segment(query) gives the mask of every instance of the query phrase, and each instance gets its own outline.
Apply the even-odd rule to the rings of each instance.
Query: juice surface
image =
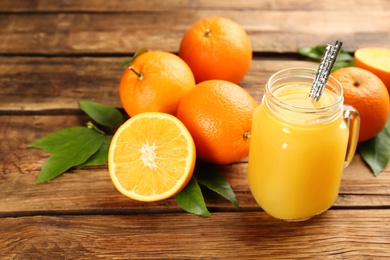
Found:
[[[289,220],[300,220],[309,218],[324,211],[330,207],[337,198],[341,176],[343,170],[349,131],[340,112],[338,116],[329,121],[316,123],[294,123],[295,120],[312,122],[317,114],[299,115],[283,111],[278,116],[263,103],[254,112],[251,135],[248,170],[248,180],[251,191],[259,205],[267,212],[274,217]],[[291,105],[309,108],[322,107],[332,104],[337,96],[329,90],[325,91],[318,102],[313,102],[308,96],[310,86],[301,84],[279,89],[274,93],[280,100]],[[284,117],[288,117],[287,121]]]

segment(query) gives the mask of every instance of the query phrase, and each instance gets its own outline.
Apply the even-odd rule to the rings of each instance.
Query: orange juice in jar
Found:
[[[267,213],[276,218],[292,221],[300,221],[310,218],[327,210],[337,198],[343,170],[351,160],[356,148],[360,120],[357,112],[354,108],[343,105],[343,89],[338,81],[330,77],[323,93],[318,101],[313,101],[309,96],[316,70],[296,68],[281,71],[271,76],[265,88],[262,104],[257,107],[253,116],[248,166],[248,181],[250,189],[257,202]]]

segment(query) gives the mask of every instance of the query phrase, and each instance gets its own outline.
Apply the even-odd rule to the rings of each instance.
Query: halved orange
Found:
[[[372,72],[382,80],[389,92],[390,92],[390,48],[363,48],[356,50],[354,55],[356,67],[362,68]]]
[[[130,198],[141,201],[156,201],[165,199],[173,196],[182,190],[187,184],[192,176],[195,164],[196,155],[194,142],[186,127],[182,124],[180,120],[173,116],[162,112],[145,112],[137,115],[126,121],[117,131],[114,135],[110,145],[108,164],[110,176],[113,183],[119,192]]]

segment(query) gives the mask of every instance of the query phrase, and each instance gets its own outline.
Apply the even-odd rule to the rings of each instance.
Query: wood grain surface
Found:
[[[3,253],[7,255],[7,259],[35,259],[39,258],[54,259],[90,259],[95,257],[109,259],[143,259],[147,258],[158,259],[212,259],[216,258],[229,259],[256,259],[261,258],[284,259],[322,259],[326,258],[347,259],[379,259],[390,254],[389,238],[390,234],[390,214],[388,210],[339,210],[327,212],[316,218],[305,222],[289,223],[273,219],[264,213],[260,212],[232,213],[217,213],[211,218],[202,218],[187,214],[112,215],[64,216],[37,216],[0,219],[0,225],[4,227],[0,242],[7,247]]]
[[[13,2],[3,3],[2,9],[12,8],[15,12],[4,12],[0,18],[0,54],[47,55],[79,55],[114,54],[121,55],[135,51],[141,47],[177,52],[183,35],[190,26],[199,19],[211,16],[225,16],[237,21],[248,33],[255,52],[294,53],[298,47],[309,47],[320,44],[332,43],[337,39],[345,42],[344,49],[350,52],[360,47],[388,45],[390,41],[388,12],[390,4],[388,1],[376,1],[372,4],[367,2],[360,7],[364,1],[358,1],[352,13],[347,3],[343,8],[334,1],[312,4],[317,1],[304,1],[297,4],[293,1],[270,1],[258,6],[259,1],[249,1],[245,7],[232,1],[222,1],[218,4],[209,4],[204,1],[198,1],[192,4],[187,1],[178,1],[167,4],[145,1],[135,4],[129,3],[122,5],[120,1],[109,5],[111,12],[99,9],[98,6],[105,8],[104,0],[91,5],[87,4],[82,5],[83,11],[74,11],[80,4],[63,2],[63,4],[41,4],[39,0],[35,4],[17,3]]]
[[[140,46],[177,53],[181,38],[187,29],[200,18],[217,15],[228,17],[240,23],[248,33],[253,46],[254,58],[248,73],[240,84],[260,103],[266,81],[276,71],[291,67],[315,67],[319,64],[297,55],[297,48],[333,43],[336,39],[344,41],[344,49],[352,54],[356,49],[369,46],[390,48],[390,1],[382,0],[311,1],[273,0],[265,1],[249,0],[245,1],[173,0],[169,1],[75,0],[44,1],[2,0],[0,5],[0,259],[231,259],[386,259],[390,257],[390,165],[375,178],[358,153],[344,172],[338,198],[330,210],[305,222],[289,223],[269,217],[256,203],[250,193],[246,179],[247,159],[228,165],[218,166],[198,162],[195,171],[218,172],[226,176],[238,198],[239,208],[214,193],[205,190],[205,199],[212,216],[207,218],[185,213],[173,199],[150,203],[143,203],[131,200],[120,194],[111,183],[106,165],[71,170],[50,182],[38,185],[34,184],[43,162],[50,155],[38,149],[27,148],[28,144],[48,134],[66,127],[84,125],[89,119],[78,107],[79,100],[90,100],[119,108],[123,112],[118,93],[119,82],[123,69],[118,65],[130,57]]]
[[[28,144],[48,134],[66,127],[82,125],[88,121],[88,117],[75,115],[37,116],[3,116],[4,121],[0,128],[2,158],[0,165],[2,170],[0,186],[0,216],[18,216],[48,213],[49,214],[82,214],[86,213],[91,214],[103,209],[106,213],[125,212],[129,213],[152,212],[163,212],[167,210],[171,212],[182,212],[173,199],[151,203],[144,203],[131,200],[118,193],[110,181],[107,165],[74,169],[47,183],[36,185],[34,183],[45,159],[49,154],[35,148],[27,148]],[[345,169],[340,190],[340,195],[333,207],[342,208],[390,208],[390,167],[376,178],[357,154],[350,166]],[[210,193],[206,198],[208,205],[212,211],[260,210],[250,193],[246,179],[247,165],[246,158],[240,162],[224,166],[217,166],[198,162],[196,171],[218,172],[224,175],[229,181],[238,198],[240,209],[236,209],[233,205],[221,198]]]

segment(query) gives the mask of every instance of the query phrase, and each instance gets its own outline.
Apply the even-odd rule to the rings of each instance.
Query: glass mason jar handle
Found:
[[[344,167],[348,166],[352,160],[354,156],[358,142],[359,133],[360,125],[360,117],[358,111],[353,107],[348,105],[344,105],[344,110],[343,115],[344,119],[347,124],[349,131],[348,145],[345,160]]]

